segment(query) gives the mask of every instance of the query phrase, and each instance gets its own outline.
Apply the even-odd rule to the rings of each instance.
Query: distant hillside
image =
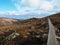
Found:
[[[59,27],[60,27],[59,24],[60,26],[60,13],[56,14],[46,17],[42,18],[33,18],[22,21],[23,24],[31,25],[36,26],[36,29],[39,25],[40,28],[45,26],[45,28],[48,24],[48,20],[47,22],[48,18],[50,18],[53,24]]]
[[[0,26],[12,24],[15,22],[17,22],[17,20],[8,18],[0,18]]]
[[[0,18],[0,25],[2,24],[2,26],[0,26],[0,35],[0,40],[3,39],[8,36],[15,31],[21,35],[18,37],[16,37],[16,40],[15,38],[13,42],[16,41],[14,42],[18,44],[17,45],[24,41],[26,41],[28,39],[32,40],[31,37],[32,35],[36,35],[37,34],[41,35],[45,33],[48,34],[48,30],[49,32],[48,27],[49,29],[48,24],[48,19],[49,17],[57,30],[58,26],[60,29],[60,13],[56,14],[46,17],[42,18],[32,18],[24,20],[17,20],[6,18]],[[7,25],[8,24],[10,25]],[[17,41],[17,40],[18,40],[19,41]],[[7,42],[6,41],[6,43],[7,43]],[[10,44],[11,44],[11,43],[10,42]]]
[[[0,18],[0,25],[6,25],[11,26],[12,25],[13,25],[12,28],[13,28],[14,31],[14,27],[15,27],[18,29],[18,28],[16,26],[13,26],[15,25],[17,25],[19,27],[20,26],[19,30],[20,29],[21,30],[47,30],[48,28],[48,23],[47,19],[50,18],[52,22],[55,26],[60,28],[60,13],[56,14],[46,17],[42,18],[34,18],[23,20],[16,20],[8,18]],[[5,27],[8,29],[9,29],[7,26]],[[11,24],[9,25],[7,24]],[[1,26],[3,27],[5,26]],[[14,22],[15,22],[15,23],[14,24]],[[0,28],[1,28],[1,27],[0,26]]]
[[[36,30],[39,30],[42,29],[42,30],[47,30],[48,29],[48,22],[47,21],[48,18],[50,18],[53,24],[57,27],[58,26],[60,28],[60,13],[49,16],[48,17],[44,17],[44,18],[31,18],[31,19],[26,19],[26,20],[15,20],[15,19],[10,19],[10,18],[0,18],[0,26],[2,26],[2,25],[7,25],[10,24],[13,25],[14,24],[14,25],[17,25],[21,27],[19,28],[21,30],[22,29],[22,30],[35,30],[36,29]],[[6,26],[6,28],[9,28]],[[12,29],[14,26],[12,26]],[[15,24],[14,24],[15,21]],[[10,25],[9,25],[10,26]],[[4,26],[3,27],[4,27]],[[14,29],[13,30],[14,30]]]

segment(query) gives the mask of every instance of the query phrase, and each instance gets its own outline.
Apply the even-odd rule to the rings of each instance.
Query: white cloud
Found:
[[[53,6],[50,2],[42,0],[17,0],[19,1],[15,2],[15,5],[18,10],[23,9],[24,7],[24,9],[28,7],[29,8],[32,10],[33,8],[33,10],[37,9],[41,9],[45,10],[46,8],[46,10],[50,9],[50,11],[53,7]],[[20,2],[20,3],[19,4],[19,2]]]
[[[34,12],[38,10],[39,12],[42,12],[43,11],[43,12],[47,12],[48,13],[48,12],[52,12],[53,13],[55,11],[55,12],[59,12],[60,11],[60,7],[59,4],[60,4],[60,1],[57,1],[57,0],[51,0],[50,2],[49,0],[15,0],[15,5],[18,10],[18,11],[24,10],[24,11],[29,10],[30,12]],[[40,10],[40,11],[39,10]]]
[[[23,11],[19,11],[21,12],[17,11],[3,11],[5,12],[1,11],[0,10],[0,15],[22,15],[29,14],[31,12]]]
[[[41,4],[41,7],[40,7],[42,10],[49,11],[53,9],[53,4],[49,3],[51,2],[45,1]]]
[[[10,11],[4,12],[0,12],[0,14],[5,14],[5,13],[9,15],[23,15],[33,13],[40,14],[45,13],[49,14],[47,13],[51,14],[55,13],[60,12],[60,7],[59,3],[60,5],[60,0],[12,0],[12,1],[16,7],[18,11]]]
[[[27,2],[29,7],[36,8],[40,5],[40,0],[28,0],[28,2]]]

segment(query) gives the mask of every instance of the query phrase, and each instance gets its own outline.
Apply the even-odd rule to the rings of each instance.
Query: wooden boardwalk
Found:
[[[56,38],[55,29],[53,25],[50,20],[49,18],[48,20],[49,27],[49,31],[48,38],[47,45],[58,45],[58,40]]]

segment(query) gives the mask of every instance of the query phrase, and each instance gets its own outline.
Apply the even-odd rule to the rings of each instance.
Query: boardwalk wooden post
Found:
[[[56,38],[55,30],[53,25],[50,20],[49,18],[48,20],[49,27],[49,31],[48,38],[47,45],[58,45],[58,43],[56,42],[58,42]]]

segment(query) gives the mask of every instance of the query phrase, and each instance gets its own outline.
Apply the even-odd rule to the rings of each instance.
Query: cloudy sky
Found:
[[[0,0],[0,15],[20,15],[33,14],[39,14],[37,15],[42,16],[41,14],[50,15],[55,13],[59,13],[60,11],[60,0]]]

